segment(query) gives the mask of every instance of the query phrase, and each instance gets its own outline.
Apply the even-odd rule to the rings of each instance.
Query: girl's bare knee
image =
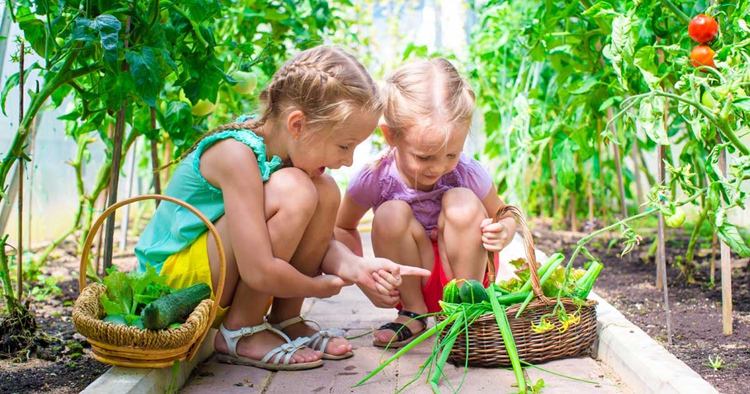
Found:
[[[413,212],[409,204],[403,201],[397,200],[392,200],[384,203],[378,207],[373,219],[373,236],[382,236],[399,237],[410,229],[411,224],[415,220]]]
[[[265,185],[265,195],[267,202],[277,207],[286,211],[293,211],[292,213],[310,217],[315,210],[318,203],[318,192],[316,186],[308,175],[301,170],[294,168],[284,168],[274,172]]]
[[[441,217],[445,224],[455,226],[461,228],[469,228],[476,225],[487,216],[481,201],[470,189],[464,188],[453,188],[446,192],[442,199]]]
[[[341,194],[337,183],[329,174],[323,174],[322,175],[311,179],[315,187],[317,196],[318,210],[322,210],[330,213],[335,216],[340,204],[341,198]]]

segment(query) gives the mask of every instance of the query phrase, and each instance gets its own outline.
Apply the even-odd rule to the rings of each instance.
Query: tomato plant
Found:
[[[710,42],[718,35],[719,27],[715,19],[710,16],[703,14],[698,14],[690,22],[688,28],[688,32],[691,38],[695,41],[702,44]]]
[[[750,101],[740,95],[750,78],[750,33],[749,4],[717,0],[712,6],[700,1],[647,0],[636,2],[529,2],[522,4],[493,1],[478,9],[479,21],[472,36],[471,55],[475,66],[470,77],[477,88],[477,102],[483,113],[487,140],[484,153],[496,162],[498,187],[509,199],[527,207],[528,212],[549,215],[575,225],[576,216],[586,215],[591,223],[597,216],[610,221],[615,210],[620,218],[629,216],[645,203],[655,210],[682,192],[700,212],[699,218],[711,222],[720,238],[741,255],[750,255],[750,249],[726,213],[741,207],[748,194],[741,187],[747,180],[749,148],[739,137],[749,133]],[[695,42],[685,34],[691,20],[685,13],[698,9],[716,18],[716,30],[710,46],[699,44],[690,60],[686,54],[692,53]],[[656,153],[663,146],[667,177],[661,186],[648,170],[644,157]],[[715,170],[722,148],[741,157],[730,163],[725,175]],[[707,23],[699,40],[706,40],[713,24]],[[696,246],[696,232],[689,243]],[[693,61],[702,66],[697,73]]]

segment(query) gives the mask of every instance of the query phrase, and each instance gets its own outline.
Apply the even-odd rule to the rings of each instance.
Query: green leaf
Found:
[[[663,118],[664,102],[661,97],[650,97],[642,100],[639,108],[638,115],[636,119],[636,127],[645,133],[654,142],[664,145],[671,145],[666,131],[664,127]]]
[[[610,17],[614,17],[620,14],[615,12],[611,4],[605,1],[600,1],[595,3],[592,7],[589,8],[582,14],[593,18]]]
[[[578,150],[578,147],[573,140],[566,138],[560,140],[556,140],[555,146],[553,148],[554,166],[556,174],[561,184],[569,190],[575,190],[576,182],[576,177],[574,153]]]
[[[108,275],[104,277],[102,282],[107,288],[107,292],[101,296],[101,300],[104,308],[108,315],[115,314],[126,314],[131,313],[131,307],[133,300],[133,294],[131,286],[131,278],[125,273],[117,271],[117,267],[114,266],[107,270]]]
[[[19,85],[20,76],[19,73],[15,73],[7,78],[2,90],[0,101],[0,105],[2,108],[3,115],[8,116],[6,112],[5,105],[9,92],[15,87]]]
[[[170,138],[175,145],[182,146],[189,143],[192,135],[192,117],[191,108],[187,103],[180,101],[169,101],[167,107],[163,128],[168,131]]]
[[[733,107],[746,113],[750,114],[750,98],[746,97],[736,98],[732,103]]]
[[[660,80],[658,76],[658,70],[654,60],[656,56],[654,47],[650,46],[639,48],[634,57],[634,62],[636,66],[641,72],[646,82],[652,90],[657,90],[659,86]]]
[[[740,234],[736,226],[726,221],[724,221],[722,225],[717,229],[717,234],[721,240],[727,244],[728,246],[742,257],[750,257],[750,248]]]
[[[137,94],[150,106],[156,106],[156,99],[161,89],[163,81],[159,79],[160,73],[160,67],[155,55],[154,50],[150,47],[143,47],[141,51],[133,51],[126,53],[125,58],[130,66],[130,70],[135,82]]]
[[[99,41],[103,50],[103,55],[102,59],[105,67],[112,71],[118,71],[117,65],[118,51],[119,33],[122,27],[120,21],[112,15],[107,14],[97,15],[96,19],[78,18],[75,21],[76,27],[73,34],[73,39],[81,41],[90,42],[96,40],[96,36],[91,30],[96,31],[99,37]]]
[[[591,77],[573,84],[572,83],[570,94],[576,95],[581,94],[586,94],[599,83],[598,79],[594,77]]]

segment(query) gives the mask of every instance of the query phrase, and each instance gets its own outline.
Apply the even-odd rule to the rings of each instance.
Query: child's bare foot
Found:
[[[300,337],[309,337],[313,340],[307,345],[316,350],[323,350],[323,359],[341,359],[351,357],[352,353],[352,346],[343,336],[343,332],[336,332],[339,330],[323,330],[314,322],[309,320],[305,320],[299,316],[277,324],[269,315],[269,322],[273,322],[273,326],[281,330],[293,340]],[[329,338],[324,349],[320,349],[325,338]],[[319,338],[315,335],[320,333]]]
[[[277,369],[272,365],[259,365],[264,357],[270,352],[276,348],[287,343],[283,337],[269,330],[265,330],[239,338],[236,347],[236,352],[240,359],[235,363],[244,364],[248,364],[269,369]],[[313,350],[307,347],[302,347],[294,351],[289,359],[288,364],[305,364],[319,362],[322,356],[321,352]],[[230,359],[229,350],[229,346],[223,332],[220,330],[215,339],[215,350],[229,362],[234,362]],[[275,362],[276,356],[271,357],[267,362],[271,364],[283,364],[286,354],[276,363]],[[244,361],[257,361],[257,363],[242,363],[243,359],[250,359]]]

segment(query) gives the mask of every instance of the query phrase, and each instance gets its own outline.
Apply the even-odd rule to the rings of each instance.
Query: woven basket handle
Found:
[[[493,218],[493,223],[497,222],[504,217],[509,214],[514,218],[521,230],[526,251],[527,261],[529,268],[532,285],[532,289],[536,297],[543,298],[543,295],[539,278],[536,267],[537,267],[535,248],[532,235],[525,220],[524,215],[518,207],[511,205],[504,205],[496,212]],[[490,283],[495,283],[495,275],[494,253],[488,250],[488,261],[487,261]]]
[[[179,205],[187,209],[196,215],[207,227],[213,236],[217,246],[220,266],[218,284],[216,289],[214,289],[215,298],[210,311],[209,318],[209,323],[204,331],[200,336],[196,345],[194,345],[187,356],[187,361],[191,360],[208,331],[216,315],[223,292],[225,282],[226,270],[226,259],[223,245],[220,237],[214,225],[209,219],[193,206],[181,200],[165,195],[150,194],[146,195],[137,196],[117,202],[105,210],[97,219],[94,223],[85,241],[81,258],[81,262],[79,274],[79,293],[82,292],[86,285],[86,277],[88,258],[92,244],[105,219],[115,212],[118,209],[126,205],[137,202],[150,199],[168,201]]]

